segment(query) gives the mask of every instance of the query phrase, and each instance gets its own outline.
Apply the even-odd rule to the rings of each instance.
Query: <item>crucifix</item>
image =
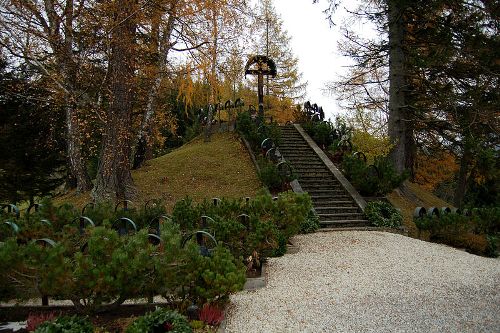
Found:
[[[260,55],[255,55],[250,58],[247,63],[245,67],[245,76],[248,74],[253,75],[257,75],[258,79],[258,93],[259,109],[258,113],[259,119],[262,122],[264,118],[264,103],[263,98],[264,94],[263,91],[264,79],[263,81],[264,75],[270,75],[273,77],[275,77],[277,73],[276,66],[273,60],[266,56]]]

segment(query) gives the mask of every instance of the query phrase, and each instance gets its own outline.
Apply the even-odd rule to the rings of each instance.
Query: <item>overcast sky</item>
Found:
[[[349,60],[341,56],[337,49],[337,43],[340,37],[339,24],[331,28],[323,11],[326,7],[326,0],[314,5],[312,0],[274,0],[274,6],[284,22],[284,26],[292,40],[292,48],[299,61],[299,69],[302,73],[304,80],[308,81],[307,98],[312,103],[316,103],[323,108],[328,117],[334,118],[341,111],[334,96],[328,96],[323,93],[326,82],[334,80],[338,74],[342,72]],[[336,23],[342,19],[342,9],[335,18]]]

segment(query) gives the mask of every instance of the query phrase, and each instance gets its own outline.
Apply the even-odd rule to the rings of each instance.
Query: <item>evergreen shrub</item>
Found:
[[[148,333],[161,332],[184,333],[191,333],[192,330],[186,317],[174,311],[166,309],[158,309],[155,311],[147,314],[138,318],[126,329],[126,333]]]
[[[389,203],[381,201],[376,201],[372,202],[369,202],[366,206],[364,213],[369,222],[373,225],[378,227],[399,228],[402,224],[403,218],[401,213],[397,210]]]
[[[429,237],[431,241],[442,243],[459,248],[463,248],[472,253],[492,257],[497,257],[498,255],[500,228],[500,208],[484,208],[480,209],[474,209],[471,216],[450,213],[448,214],[442,214],[438,217],[434,216],[430,217],[414,218],[415,224],[420,231],[425,231],[429,232]]]

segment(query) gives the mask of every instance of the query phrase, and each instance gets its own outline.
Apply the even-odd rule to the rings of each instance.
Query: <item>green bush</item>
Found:
[[[500,208],[474,209],[472,216],[468,216],[457,214],[442,214],[438,217],[435,216],[431,217],[427,216],[414,219],[415,224],[420,231],[428,231],[430,241],[442,243],[456,247],[463,248],[472,253],[482,255],[493,257],[498,256],[498,252],[500,229]]]
[[[346,177],[361,194],[367,196],[382,196],[390,192],[401,185],[408,177],[408,173],[398,174],[389,160],[384,157],[376,157],[373,166],[369,166],[362,160],[354,156],[345,156],[342,163],[342,168]]]
[[[253,120],[248,112],[243,112],[238,114],[236,122],[236,130],[243,136],[244,136],[251,146],[253,151],[256,152],[260,149],[260,143],[265,139],[259,132],[258,134],[258,129],[255,121]]]
[[[225,247],[218,246],[211,252],[211,256],[204,256],[200,255],[196,244],[191,244],[190,248],[191,253],[182,267],[180,273],[184,280],[182,290],[180,290],[180,296],[184,299],[194,301],[200,305],[205,303],[220,302],[225,302],[230,294],[241,290],[245,282],[245,270],[241,258],[237,261]]]
[[[274,163],[264,160],[259,161],[260,167],[259,178],[264,185],[271,191],[278,191],[282,189],[286,181],[280,174],[277,167]]]
[[[75,316],[67,317],[69,316],[59,317],[53,321],[48,321],[41,324],[35,331],[37,333],[92,333],[94,330],[92,323],[86,318]]]
[[[48,203],[28,220],[22,217],[18,220],[26,225],[26,230],[38,230],[30,236],[53,238],[56,242],[55,246],[42,246],[33,242],[28,235],[7,237],[0,248],[0,300],[38,298],[42,295],[72,300],[79,311],[88,313],[102,310],[119,304],[126,299],[150,296],[160,294],[172,301],[178,300],[177,295],[196,298],[202,302],[209,300],[225,300],[230,293],[240,289],[244,282],[243,258],[283,255],[288,239],[302,230],[312,205],[308,194],[280,193],[276,201],[269,193],[260,194],[251,201],[222,199],[216,207],[209,199],[197,205],[188,198],[177,203],[174,209],[173,222],[165,222],[160,225],[161,244],[157,246],[150,244],[145,226],[136,233],[120,237],[109,225],[117,217],[111,205],[99,205],[87,212],[101,225],[86,229],[81,234],[76,223],[70,224],[71,220],[80,213],[68,205],[58,209]],[[189,233],[200,228],[198,224],[203,214],[211,216],[206,227],[219,240],[219,245],[210,258],[200,257],[198,246],[194,244],[181,248],[182,233]],[[29,222],[36,226],[40,219],[47,217],[56,222],[56,227],[45,229],[29,228]],[[142,217],[145,222],[160,211],[148,212],[138,209],[130,209],[124,213]],[[246,223],[238,216],[242,213],[250,215]],[[42,234],[43,229],[50,234]]]
[[[71,260],[72,265],[70,269],[71,277],[64,285],[61,294],[67,299],[71,299],[77,308],[88,313],[97,310],[108,303],[120,304],[127,299],[144,296],[144,290],[149,282],[147,278],[153,274],[153,246],[148,242],[147,231],[143,230],[134,235],[119,237],[116,231],[102,227],[97,227],[90,230],[85,252],[67,253],[67,257]]]
[[[300,225],[300,233],[304,234],[313,233],[317,231],[320,227],[319,217],[311,210],[307,216]]]
[[[333,134],[334,127],[332,123],[327,121],[315,122],[310,121],[302,125],[304,129],[319,146],[326,147],[330,146],[333,142],[333,138],[332,134]]]
[[[195,207],[193,202],[191,198],[187,197],[175,203],[172,213],[172,221],[180,226],[182,230],[189,230],[198,229],[197,225],[198,225],[201,216],[201,212]]]
[[[43,247],[31,241],[25,244],[19,244],[15,238],[11,238],[0,247],[0,281],[2,281],[2,293],[0,298],[7,300],[13,298],[23,300],[40,297],[41,295],[54,296],[59,294],[60,288],[70,276],[68,273],[69,269],[69,261],[65,256],[65,249],[60,243],[53,247],[49,246]]]
[[[383,227],[396,228],[402,225],[403,218],[400,212],[398,211],[389,203],[381,201],[376,201],[374,202],[369,202],[366,207],[364,213],[369,222],[373,225],[379,227]]]
[[[126,330],[127,333],[152,333],[160,331],[162,332],[185,333],[190,333],[192,330],[187,319],[187,318],[176,312],[166,309],[158,309],[155,311],[147,314],[135,320]]]

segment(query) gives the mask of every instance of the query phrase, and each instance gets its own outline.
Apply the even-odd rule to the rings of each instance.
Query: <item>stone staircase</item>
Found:
[[[303,191],[308,193],[311,197],[315,211],[319,217],[321,226],[327,228],[341,228],[368,227],[369,223],[364,218],[363,212],[359,205],[353,197],[346,189],[331,170],[318,155],[295,126],[281,126],[282,142],[278,148],[281,154],[293,167],[298,177],[298,181]]]

